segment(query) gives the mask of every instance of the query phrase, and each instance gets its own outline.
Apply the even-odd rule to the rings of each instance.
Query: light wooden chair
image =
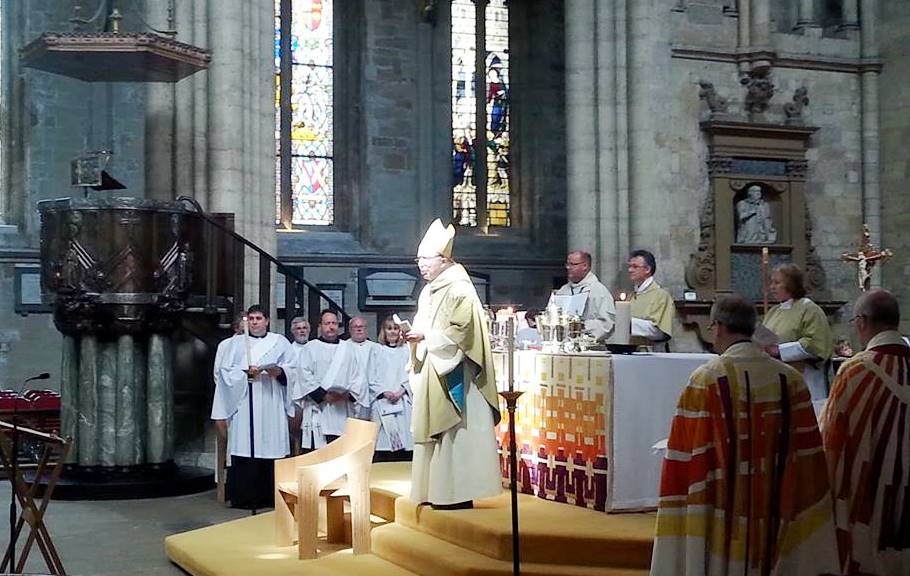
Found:
[[[319,515],[319,496],[329,496],[328,514],[336,516],[343,501],[339,498],[332,499],[331,494],[340,487],[336,481],[345,476],[347,481],[346,486],[351,505],[353,554],[370,553],[370,501],[369,474],[379,426],[374,422],[349,418],[343,435],[323,448],[307,454],[275,461],[275,513],[277,546],[291,546],[295,539],[295,520],[299,559],[316,559],[317,530]],[[329,532],[337,531],[337,518],[328,518]]]

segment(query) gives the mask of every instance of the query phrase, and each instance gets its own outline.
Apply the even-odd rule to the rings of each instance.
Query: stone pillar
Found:
[[[146,98],[145,123],[145,169],[146,197],[164,201],[171,200],[181,192],[175,190],[174,171],[175,165],[183,161],[174,156],[175,84],[153,82],[145,84]],[[159,30],[167,30],[167,0],[145,0],[144,20],[151,26]]]
[[[815,0],[799,0],[797,21],[794,27],[795,30],[805,30],[809,28],[818,28],[818,23],[815,17]]]
[[[738,9],[737,50],[745,49],[751,46],[751,0],[736,0]],[[749,63],[744,59],[739,62],[738,67],[739,74],[746,74],[749,70]]]
[[[879,69],[869,67],[860,74],[861,92],[862,173],[863,214],[864,222],[869,225],[871,232],[871,239],[874,244],[881,246],[881,232],[882,220],[881,216],[882,202],[880,183],[880,137],[879,114]],[[861,60],[872,59],[878,57],[877,20],[877,2],[873,0],[862,0],[863,22],[860,31]],[[874,268],[871,282],[873,287],[881,287],[881,265]],[[844,4],[845,26],[847,22],[848,5],[852,5],[852,9],[856,10],[858,0],[849,0]]]
[[[148,359],[148,377],[146,385],[147,403],[147,431],[146,460],[150,463],[163,463],[172,457],[173,447],[173,359],[169,340],[163,336],[154,334],[149,338]]]
[[[80,376],[79,372],[80,360],[76,338],[70,335],[64,335],[63,340],[61,370],[61,429],[60,433],[62,437],[75,439],[77,435],[78,415],[79,382]],[[67,464],[78,463],[78,454],[76,450],[70,450],[66,460]]]
[[[207,208],[212,211],[235,213],[235,230],[268,252],[274,253],[276,244],[275,223],[276,210],[274,156],[274,66],[273,62],[274,24],[274,2],[270,0],[223,0],[210,14],[207,30],[213,58],[209,71],[208,100],[209,201]],[[246,303],[258,299],[258,261],[248,250],[245,261]]]
[[[98,464],[97,451],[97,372],[98,346],[96,338],[92,335],[84,335],[79,342],[79,377],[77,405],[75,411],[78,423],[77,436],[78,463],[83,466],[92,466]]]
[[[567,210],[569,249],[588,249],[595,258],[595,270],[608,285],[625,260],[629,244],[629,220],[628,125],[626,32],[627,24],[625,0],[607,3],[584,0],[570,0],[566,5],[567,170],[568,174]]]
[[[117,343],[113,341],[106,341],[100,344],[100,363],[98,367],[97,392],[97,406],[98,422],[97,431],[98,445],[97,464],[107,467],[115,466],[117,402],[116,383],[118,371],[117,356]]]
[[[770,29],[771,23],[770,4],[770,0],[751,0],[751,9],[749,21],[750,27],[750,45],[754,47],[765,48],[770,47]]]
[[[867,20],[874,19],[874,17],[870,10],[875,10],[874,3],[867,2],[866,0],[844,0],[842,6],[842,22],[839,28],[849,30],[856,30],[860,28],[859,13],[860,15],[860,4],[862,1],[862,12],[864,16],[863,20],[863,28],[865,28]]]
[[[598,255],[602,242],[599,219],[600,189],[598,169],[598,126],[599,122],[597,69],[598,55],[596,16],[598,5],[594,0],[568,0],[565,5],[566,71],[567,197],[568,241],[569,250],[585,248]]]

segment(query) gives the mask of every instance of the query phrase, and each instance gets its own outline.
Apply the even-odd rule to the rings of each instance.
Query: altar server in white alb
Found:
[[[287,397],[287,384],[295,378],[295,357],[288,341],[282,336],[268,332],[269,320],[267,312],[258,304],[247,309],[248,332],[233,336],[222,348],[211,417],[215,420],[228,420],[228,450],[231,456],[231,465],[228,471],[227,484],[228,497],[233,507],[244,508],[268,507],[273,505],[273,461],[289,454],[288,417],[293,416],[293,408]],[[253,417],[250,422],[250,391],[252,391]],[[253,446],[251,447],[251,423],[253,435]]]
[[[370,389],[379,385],[381,374],[381,359],[379,355],[380,345],[368,339],[367,321],[362,317],[354,316],[348,323],[350,338],[348,343],[354,347],[354,352],[362,377],[352,382],[349,391],[349,396],[351,400],[351,416],[369,421],[371,410],[371,402]]]
[[[372,420],[380,425],[376,446],[375,461],[411,460],[413,448],[413,438],[410,430],[413,395],[409,384],[408,367],[410,359],[409,348],[404,341],[399,325],[391,318],[387,318],[383,323],[378,337],[379,341],[380,378],[375,385],[371,382],[370,393],[372,400]]]
[[[303,411],[301,426],[303,451],[321,447],[343,434],[346,418],[354,413],[352,390],[360,397],[360,390],[366,391],[365,375],[359,365],[355,347],[348,341],[340,341],[338,334],[338,316],[335,311],[326,309],[321,313],[318,339],[307,341],[299,355],[299,376],[296,380],[293,397]]]
[[[586,333],[599,340],[604,340],[609,336],[613,329],[616,313],[614,299],[608,288],[600,282],[598,278],[592,271],[592,258],[588,252],[578,250],[568,253],[565,265],[568,282],[556,292],[556,296],[575,296],[584,300],[581,315],[584,322]]]
[[[470,508],[474,499],[492,497],[501,493],[502,489],[494,428],[500,418],[486,314],[467,271],[451,259],[455,229],[450,225],[446,227],[436,218],[418,248],[418,269],[427,283],[420,293],[414,325],[406,334],[407,341],[418,344],[411,383],[414,394],[412,425],[415,445],[413,458],[411,500],[420,503],[430,503],[436,508]]]

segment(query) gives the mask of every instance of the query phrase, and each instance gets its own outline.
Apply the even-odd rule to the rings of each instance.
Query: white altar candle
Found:
[[[613,334],[611,341],[617,344],[629,344],[631,331],[631,302],[625,301],[625,293],[620,293],[620,300],[615,302],[616,310],[616,314]]]

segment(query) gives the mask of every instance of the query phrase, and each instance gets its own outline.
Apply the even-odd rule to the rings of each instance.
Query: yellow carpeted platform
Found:
[[[269,574],[344,575],[366,574],[403,575],[504,576],[511,573],[511,520],[508,495],[477,502],[474,510],[436,511],[427,506],[418,506],[399,495],[409,492],[409,463],[375,464],[372,475],[373,513],[393,522],[373,528],[373,554],[354,557],[349,550],[322,542],[319,560],[297,561],[295,547],[274,546],[273,513],[267,513],[168,537],[165,544],[168,557],[194,576]],[[654,525],[654,514],[610,515],[521,495],[519,501],[521,536],[522,573],[529,576],[546,575],[584,576],[598,574],[606,576],[642,576],[648,573]]]

